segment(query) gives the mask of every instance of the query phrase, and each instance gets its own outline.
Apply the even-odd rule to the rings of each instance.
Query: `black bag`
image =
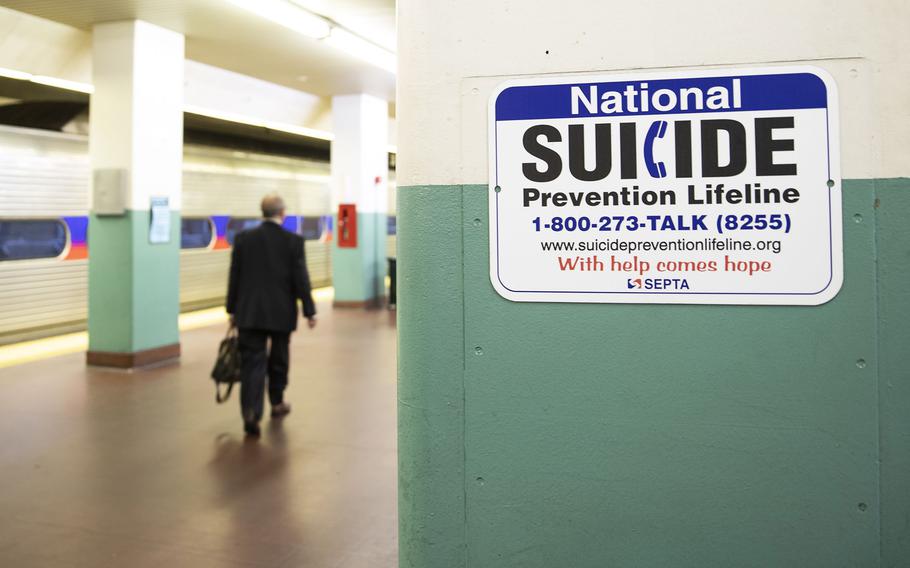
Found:
[[[241,362],[238,333],[236,328],[232,326],[220,344],[215,364],[210,375],[216,384],[216,402],[220,404],[228,400],[235,384],[241,380]],[[222,384],[227,384],[227,389],[222,396],[220,388]]]

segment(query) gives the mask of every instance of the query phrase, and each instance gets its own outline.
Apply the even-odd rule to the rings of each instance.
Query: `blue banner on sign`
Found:
[[[774,75],[752,75],[627,81],[598,83],[574,83],[508,87],[497,96],[495,107],[495,120],[524,120],[584,117],[599,117],[793,109],[827,108],[827,90],[822,78],[810,73],[791,73]]]

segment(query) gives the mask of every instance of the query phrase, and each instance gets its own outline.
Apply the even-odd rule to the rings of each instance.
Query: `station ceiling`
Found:
[[[395,75],[338,50],[319,40],[309,38],[278,24],[257,16],[226,0],[40,0],[3,0],[3,5],[11,9],[85,30],[98,23],[131,19],[139,19],[186,34],[186,58],[322,96],[357,93],[366,93],[395,102]],[[395,50],[395,0],[293,0],[298,4],[381,46]]]

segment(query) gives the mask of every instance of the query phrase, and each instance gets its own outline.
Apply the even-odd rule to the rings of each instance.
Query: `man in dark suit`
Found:
[[[231,323],[238,328],[242,367],[241,378],[241,408],[245,432],[253,437],[260,434],[259,423],[263,415],[265,382],[268,375],[268,389],[272,418],[278,418],[290,413],[290,405],[283,400],[288,378],[290,333],[297,328],[298,311],[297,300],[302,302],[304,315],[311,330],[316,325],[315,310],[305,259],[304,238],[283,229],[285,205],[280,196],[268,195],[261,202],[263,221],[258,227],[237,234],[233,244],[226,309],[231,316]]]

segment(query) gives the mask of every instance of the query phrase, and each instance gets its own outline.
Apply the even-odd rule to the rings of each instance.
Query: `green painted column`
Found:
[[[388,178],[388,105],[386,101],[367,95],[346,95],[333,97],[333,126],[335,137],[333,142],[331,162],[334,204],[354,204],[357,208],[357,243],[355,247],[341,247],[336,219],[336,233],[332,252],[333,282],[335,290],[335,305],[339,307],[363,307],[379,305],[383,300],[385,292],[386,258],[386,230]]]
[[[401,568],[841,568],[904,568],[910,565],[910,188],[907,58],[910,3],[890,2],[881,11],[860,0],[761,3],[561,1],[520,10],[511,2],[398,0],[398,288],[399,554]],[[624,175],[617,123],[661,120],[663,103],[628,108],[603,84],[641,76],[634,89],[660,98],[661,80],[711,69],[792,65],[820,66],[838,87],[825,119],[840,126],[776,155],[789,164],[836,147],[830,163],[841,190],[843,285],[834,298],[818,306],[627,304],[508,301],[496,292],[490,278],[490,203],[500,162],[526,170],[556,163],[549,151],[536,152],[533,138],[552,152],[574,145],[563,129],[575,124],[613,124],[611,153],[594,151],[597,133],[583,130],[584,152],[562,162],[563,173],[547,183],[552,192],[571,192],[575,173],[610,162],[612,176],[585,182],[590,191],[615,191],[639,177]],[[650,135],[625,138],[645,190],[671,188],[672,167],[687,160],[685,128],[670,130],[658,151],[662,125]],[[566,100],[541,86],[540,99],[512,91],[510,124],[490,124],[500,111],[495,94],[532,80],[539,85],[573,83],[585,97]],[[528,136],[528,144],[499,144],[509,133],[543,123],[557,125],[560,136]],[[517,232],[502,231],[497,250],[509,250],[511,262],[532,267],[530,252],[516,245]],[[746,138],[747,153],[758,152],[759,141]],[[615,242],[623,237],[604,233],[593,238]],[[551,201],[553,217],[569,212]]]
[[[88,364],[126,368],[140,367],[176,359],[180,352],[177,320],[179,312],[179,276],[184,36],[138,20],[100,24],[93,29],[93,80],[95,91],[91,99],[90,152],[94,172],[89,230],[89,349],[87,357]]]
[[[844,180],[844,287],[832,301],[818,307],[519,304],[500,298],[489,283],[486,185],[399,187],[399,375],[401,566],[411,568],[483,567],[488,568],[728,566],[903,566],[910,553],[906,521],[910,506],[910,383],[906,363],[910,315],[910,248],[905,220],[910,213],[910,179]]]
[[[879,430],[881,553],[883,567],[896,567],[907,564],[910,558],[910,366],[907,361],[910,350],[910,295],[907,290],[910,279],[910,225],[907,220],[910,210],[910,178],[874,180],[875,199],[873,204],[875,229],[876,291],[876,341],[877,353],[873,368],[876,375],[874,382],[878,395]]]
[[[398,187],[397,217],[398,221],[398,340],[399,506],[399,549],[402,568],[462,568],[466,566],[467,496],[465,417],[465,366],[469,352],[465,336],[465,308],[463,191],[460,185]]]
[[[358,243],[356,248],[342,248],[338,246],[338,240],[334,240],[333,253],[333,281],[336,302],[348,302],[355,303],[375,300],[384,293],[384,280],[386,273],[385,245],[387,217],[385,213],[358,213]]]
[[[90,219],[89,304],[90,351],[132,354],[178,343],[177,320],[179,308],[179,290],[174,276],[179,270],[180,212],[170,212],[170,243],[149,244],[150,211],[128,211],[125,215],[117,217],[92,215]]]

